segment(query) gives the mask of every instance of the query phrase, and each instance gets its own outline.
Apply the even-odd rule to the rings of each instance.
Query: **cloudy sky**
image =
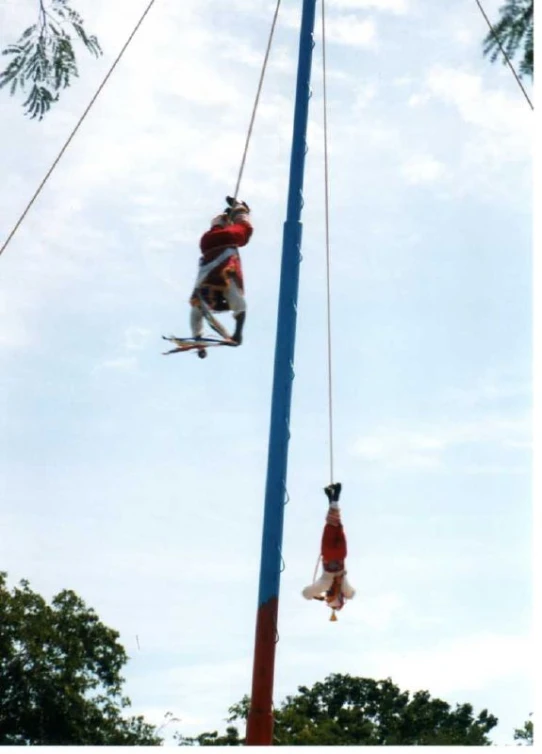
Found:
[[[507,68],[484,61],[479,47],[487,29],[474,0],[435,4],[429,0],[328,0],[328,45],[335,469],[344,486],[343,513],[349,543],[348,574],[358,593],[334,625],[322,605],[304,601],[299,593],[312,578],[326,505],[321,489],[329,480],[327,412],[321,34],[316,35],[305,191],[304,227],[284,549],[274,701],[335,671],[392,680],[404,689],[425,689],[453,704],[469,702],[500,717],[492,740],[507,744],[533,708],[528,641],[531,605],[531,111]],[[1,564],[13,584],[23,577],[48,598],[65,587],[77,591],[121,637],[131,657],[125,675],[134,710],[158,725],[171,710],[185,735],[224,727],[227,708],[250,690],[282,233],[285,212],[301,2],[284,0],[240,194],[253,208],[255,235],[243,254],[248,303],[245,345],[237,350],[214,350],[204,363],[191,354],[162,357],[162,333],[188,334],[188,298],[196,269],[199,237],[234,189],[275,0],[158,0],[37,202],[0,259],[0,486]],[[80,78],[41,123],[25,119],[20,101],[0,91],[0,243],[4,241],[147,4],[146,0],[73,0],[105,51],[98,62],[80,50]],[[0,48],[13,41],[36,18],[36,0],[0,0]],[[493,19],[502,0],[486,0]]]

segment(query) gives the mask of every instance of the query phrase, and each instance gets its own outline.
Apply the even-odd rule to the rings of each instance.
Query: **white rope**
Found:
[[[329,171],[328,148],[327,105],[327,82],[326,47],[325,0],[321,0],[322,16],[322,56],[323,78],[323,110],[324,132],[324,162],[325,184],[325,225],[326,261],[327,309],[327,339],[328,385],[328,411],[329,433],[329,451],[330,483],[333,483],[334,475],[333,430],[333,403],[332,380],[332,347],[331,322],[330,262],[329,213]]]
[[[280,8],[281,0],[277,0],[277,2],[263,63],[256,95],[242,157],[234,192],[233,199],[237,199],[244,170],[249,146],[262,89],[275,30],[278,14]]]

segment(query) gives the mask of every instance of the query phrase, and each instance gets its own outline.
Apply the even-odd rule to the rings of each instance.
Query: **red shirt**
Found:
[[[331,572],[342,571],[344,568],[344,561],[347,555],[347,543],[342,524],[334,525],[326,523],[323,533],[321,547],[321,552],[324,570]]]
[[[212,262],[223,251],[227,248],[236,248],[246,245],[250,239],[253,231],[251,224],[247,221],[242,221],[224,227],[216,226],[204,233],[200,241],[200,247],[204,263]]]

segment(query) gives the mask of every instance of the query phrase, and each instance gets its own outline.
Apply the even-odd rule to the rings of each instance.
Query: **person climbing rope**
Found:
[[[346,576],[345,561],[347,554],[347,544],[341,520],[340,509],[338,504],[342,487],[341,483],[335,483],[327,486],[324,490],[329,502],[329,507],[323,532],[321,544],[322,573],[319,579],[303,589],[302,595],[307,599],[314,599],[325,601],[332,610],[331,621],[336,620],[335,611],[341,610],[347,599],[352,599],[355,593]]]
[[[201,310],[206,307],[213,312],[232,311],[235,321],[235,329],[231,339],[235,345],[241,345],[244,325],[246,318],[246,305],[241,260],[238,249],[248,243],[253,233],[253,227],[249,219],[250,209],[245,201],[239,201],[231,197],[226,197],[227,207],[211,221],[211,227],[202,236],[200,240],[201,254],[197,278],[191,298],[190,324],[193,337],[197,339],[202,337],[204,312]],[[197,351],[201,359],[207,355],[204,347]]]

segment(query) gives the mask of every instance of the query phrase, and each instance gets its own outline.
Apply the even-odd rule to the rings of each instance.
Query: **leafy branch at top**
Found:
[[[103,53],[96,36],[87,34],[84,28],[84,22],[80,14],[68,5],[68,0],[51,0],[47,6],[45,0],[39,0],[38,21],[26,29],[16,43],[8,46],[2,51],[2,55],[12,56],[5,70],[0,72],[0,88],[9,86],[10,94],[15,95],[18,89],[28,95],[23,104],[27,116],[41,120],[59,98],[59,91],[69,86],[73,77],[79,77],[72,36],[73,32],[91,54],[97,57]]]
[[[521,56],[519,68],[520,76],[528,75],[533,78],[534,60],[534,0],[506,0],[505,4],[500,9],[500,19],[493,27],[493,31],[489,32],[484,40],[483,55],[488,55],[493,64],[500,56],[506,64],[506,58],[502,50],[504,50],[509,59],[513,59],[518,52]]]

